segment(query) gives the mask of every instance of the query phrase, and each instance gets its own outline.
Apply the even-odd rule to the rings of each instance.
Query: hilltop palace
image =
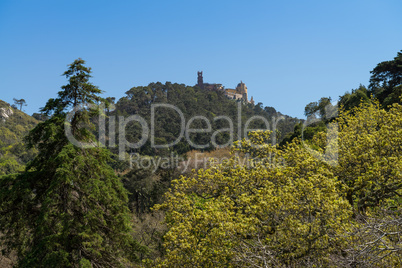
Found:
[[[201,88],[201,89],[219,91],[223,91],[225,96],[230,99],[238,100],[242,100],[246,103],[250,103],[254,104],[254,101],[252,96],[249,102],[248,99],[247,87],[242,81],[237,85],[236,89],[225,88],[222,84],[218,84],[214,83],[212,84],[203,82],[203,71],[199,72],[198,71],[198,75],[197,86]]]

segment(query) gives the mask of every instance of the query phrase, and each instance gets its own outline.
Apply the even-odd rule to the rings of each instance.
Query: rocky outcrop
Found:
[[[0,119],[3,123],[4,122],[12,115],[13,115],[13,111],[11,107],[7,107],[9,108],[0,108]]]

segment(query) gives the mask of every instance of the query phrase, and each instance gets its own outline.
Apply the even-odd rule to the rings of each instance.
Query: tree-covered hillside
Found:
[[[23,170],[24,166],[28,161],[32,160],[35,154],[35,150],[27,150],[24,145],[24,137],[38,122],[36,119],[15,108],[11,107],[10,104],[0,100],[0,175],[8,174]]]
[[[262,102],[255,105],[248,103],[243,103],[231,100],[224,96],[223,92],[206,90],[181,84],[167,82],[163,84],[157,81],[146,86],[134,87],[126,92],[126,96],[117,101],[115,111],[110,114],[122,116],[139,115],[151,126],[151,119],[152,105],[167,104],[177,108],[167,107],[161,107],[155,108],[155,137],[155,144],[160,145],[167,144],[175,141],[180,135],[182,119],[178,112],[182,112],[186,126],[192,129],[208,129],[207,121],[211,123],[211,129],[205,133],[189,133],[189,140],[183,139],[169,150],[152,148],[150,139],[136,152],[147,155],[162,155],[172,150],[179,154],[185,153],[193,149],[211,150],[217,147],[212,144],[213,137],[219,147],[228,145],[239,139],[244,137],[244,130],[249,119],[255,115],[255,119],[250,121],[247,127],[249,129],[266,129],[273,130],[276,138],[275,142],[281,141],[287,133],[291,132],[299,120],[282,114],[271,107],[263,107]],[[141,125],[137,122],[127,126],[126,135],[131,142],[138,142],[141,138]],[[233,131],[232,141],[227,129],[232,127]],[[225,129],[214,136],[214,132]],[[268,126],[264,123],[263,118],[267,120]],[[229,120],[233,123],[231,127]],[[241,125],[241,131],[238,130]]]
[[[276,127],[275,135],[278,142],[288,133],[292,131],[299,120],[279,113],[272,107],[263,107],[262,102],[256,105],[239,103],[228,99],[221,92],[209,91],[180,84],[164,83],[152,83],[147,86],[135,87],[126,92],[126,96],[116,101],[116,109],[108,112],[109,116],[122,116],[126,118],[132,115],[139,115],[143,117],[150,127],[151,109],[151,104],[168,104],[178,108],[183,113],[186,124],[193,116],[205,116],[212,124],[211,133],[196,133],[190,134],[190,140],[197,145],[210,144],[201,150],[212,150],[211,137],[214,132],[228,127],[229,123],[225,119],[213,120],[218,116],[227,116],[233,123],[234,134],[232,142],[238,139],[237,133],[239,121],[242,127],[240,134],[243,138],[245,123],[253,116],[260,116],[266,118],[269,123],[268,128],[271,130]],[[24,146],[23,137],[40,121],[36,119],[47,119],[43,114],[35,113],[33,118],[5,102],[0,100],[0,109],[4,109],[5,116],[0,116],[0,175],[13,173],[23,170],[25,164],[35,156],[35,150],[27,150]],[[165,144],[175,140],[179,136],[181,128],[180,115],[173,109],[160,107],[155,110],[155,144]],[[139,150],[126,149],[128,153],[137,152],[143,155],[160,156],[168,154],[173,150],[180,155],[197,148],[192,147],[184,138],[169,150],[151,148],[150,138]],[[126,129],[126,136],[128,141],[139,141],[141,134],[141,128],[138,123],[128,123]],[[221,145],[228,145],[229,137],[229,131],[223,131],[216,136],[216,144]],[[250,122],[248,129],[267,128],[262,120],[257,119]],[[205,122],[195,119],[191,125],[193,129],[206,128]],[[109,103],[113,103],[115,98],[108,98]],[[239,110],[242,118],[239,120]],[[118,142],[118,127],[116,133]]]
[[[22,173],[0,176],[0,219],[1,245],[5,247],[2,253],[16,253],[18,267],[127,267],[131,262],[137,260],[136,253],[143,250],[133,238],[129,210],[127,204],[127,193],[120,179],[109,165],[109,153],[107,149],[96,146],[89,148],[72,144],[65,132],[66,126],[70,127],[72,135],[80,142],[94,142],[94,135],[84,126],[91,127],[90,117],[99,112],[90,105],[104,100],[99,95],[103,91],[89,82],[91,69],[82,64],[86,63],[81,59],[76,59],[63,74],[69,81],[58,93],[57,99],[49,99],[42,111],[49,119],[40,123],[30,131],[26,139],[29,147],[35,147],[39,152]],[[82,104],[86,106],[69,118],[68,110]]]
[[[307,104],[305,109],[306,121],[284,116],[272,108],[227,99],[222,93],[168,82],[130,88],[122,99],[100,97],[102,91],[90,82],[91,70],[82,59],[75,60],[64,74],[69,81],[55,97],[51,98],[36,116],[40,122],[0,100],[0,266],[36,267],[400,267],[402,262],[402,159],[402,114],[401,95],[402,77],[401,52],[394,60],[380,63],[374,68],[368,89],[363,85],[341,96],[336,106],[328,96]]]
[[[228,151],[234,142],[239,139],[237,126],[241,125],[240,138],[244,137],[244,130],[250,118],[255,117],[256,119],[249,122],[247,129],[266,129],[273,130],[272,141],[277,144],[300,120],[279,113],[272,107],[263,107],[262,102],[255,105],[228,99],[222,92],[206,90],[181,84],[167,82],[163,84],[158,82],[146,86],[134,87],[127,91],[125,96],[118,100],[115,104],[115,109],[105,109],[108,116],[106,126],[108,126],[112,117],[115,121],[116,129],[116,144],[120,144],[119,139],[120,135],[118,126],[119,117],[126,119],[133,115],[143,117],[151,132],[152,106],[169,104],[169,107],[157,107],[154,111],[154,136],[150,135],[144,145],[137,149],[135,148],[125,147],[126,159],[128,154],[139,153],[141,161],[146,162],[176,155],[183,159],[197,161],[194,155],[204,151],[210,152],[209,157],[219,157],[220,151],[214,151],[224,146]],[[149,212],[153,205],[163,200],[163,193],[169,189],[171,181],[179,177],[183,170],[178,170],[177,164],[169,160],[166,167],[138,167],[134,164],[129,171],[123,173],[123,181],[126,187],[130,192],[130,206],[137,216]],[[133,121],[126,125],[125,136],[128,142],[137,143],[141,138],[143,128],[139,122]],[[178,138],[183,127],[182,122],[188,128],[200,130],[209,128],[206,121],[211,122],[211,129],[207,132],[190,133],[187,140],[186,132],[176,145],[166,148],[155,148],[151,143],[151,137],[156,145],[162,145],[174,142]],[[116,169],[128,169],[128,165],[121,161],[117,161],[113,164]],[[106,144],[115,155],[119,153],[120,147],[110,147],[110,142]],[[108,98],[109,102],[114,103],[114,98]],[[192,157],[186,154],[193,150]],[[190,172],[192,168],[187,168],[185,172]],[[262,118],[268,122],[267,127]],[[217,146],[212,145],[215,140]],[[232,131],[233,137],[229,137]],[[228,130],[231,126],[233,131]]]

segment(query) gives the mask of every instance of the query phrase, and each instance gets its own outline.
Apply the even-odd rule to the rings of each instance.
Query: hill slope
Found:
[[[181,84],[164,83],[152,83],[147,86],[134,87],[126,92],[126,96],[117,101],[115,111],[110,113],[110,115],[127,117],[133,115],[141,116],[147,123],[150,131],[152,126],[151,122],[154,121],[154,135],[150,134],[145,144],[135,151],[147,155],[158,155],[169,154],[173,151],[179,154],[183,154],[193,149],[210,150],[214,149],[213,140],[219,146],[225,145],[245,135],[244,129],[266,129],[275,130],[275,138],[278,143],[287,133],[292,132],[299,119],[280,114],[272,107],[263,107],[261,102],[256,105],[249,103],[240,103],[224,96],[223,92],[206,90]],[[153,137],[156,145],[171,143],[178,139],[183,128],[182,122],[188,128],[201,130],[206,128],[207,132],[193,132],[188,135],[184,134],[182,139],[176,144],[168,149],[156,149],[149,140]],[[138,142],[142,136],[140,123],[134,122],[126,125],[126,138],[131,142]],[[152,106],[166,104],[170,107],[156,107],[152,121]],[[202,148],[198,147],[193,145],[201,145]],[[129,148],[130,153],[134,151]]]
[[[24,137],[38,122],[36,119],[17,109],[13,108],[6,102],[0,100],[0,175],[13,173],[23,169],[25,164],[32,159],[35,154],[35,150],[27,150],[23,142]]]

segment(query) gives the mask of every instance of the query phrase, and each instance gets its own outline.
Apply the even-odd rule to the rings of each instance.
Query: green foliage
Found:
[[[363,104],[349,111],[342,110],[337,122],[339,126],[338,146],[338,165],[330,166],[313,157],[295,140],[280,150],[267,144],[270,137],[268,133],[253,133],[249,141],[242,141],[241,146],[233,149],[241,153],[249,154],[253,159],[245,165],[239,164],[234,157],[226,163],[204,170],[200,170],[194,176],[184,177],[174,182],[173,189],[167,193],[165,202],[157,208],[166,210],[166,219],[169,229],[165,237],[166,256],[158,265],[163,267],[180,266],[212,267],[277,266],[326,266],[360,262],[381,265],[398,263],[399,246],[391,239],[400,237],[400,214],[381,220],[375,214],[379,205],[391,204],[400,209],[402,163],[400,159],[402,144],[402,105],[394,104],[388,111],[381,109],[378,102]],[[355,213],[372,214],[370,222],[355,221],[349,218],[352,207]],[[317,145],[317,150],[325,149],[326,136],[324,132],[315,135],[311,142]],[[360,257],[368,246],[375,255]],[[384,243],[388,248],[381,248]],[[385,240],[379,244],[379,239]]]
[[[287,133],[281,142],[279,146],[283,147],[294,139],[296,138],[301,139],[305,141],[309,141],[318,133],[326,130],[326,124],[332,121],[336,117],[337,111],[337,107],[332,105],[330,97],[323,97],[317,102],[312,102],[306,105],[304,114],[307,116],[307,120],[296,125],[295,126],[293,132]]]
[[[334,171],[343,184],[343,188],[349,201],[359,212],[363,212],[369,207],[374,207],[378,205],[389,198],[396,198],[402,194],[402,162],[400,157],[402,153],[402,105],[394,104],[387,111],[381,108],[379,102],[363,103],[359,106],[349,111],[341,111],[340,115],[337,121],[339,125],[339,158],[338,160],[339,164]]]
[[[396,57],[392,60],[379,63],[371,72],[369,91],[365,86],[361,85],[357,89],[353,89],[351,92],[347,92],[339,98],[338,106],[345,110],[352,111],[362,103],[370,103],[372,98],[377,99],[382,107],[386,109],[390,108],[393,103],[397,103],[402,104],[401,100],[402,94],[402,52],[398,52]],[[319,117],[327,122],[332,118],[336,116],[336,109],[330,105],[330,98],[323,97],[319,102],[312,102],[306,105],[304,113],[308,118],[312,118]],[[301,127],[297,126],[293,129],[293,133],[288,133],[281,142],[281,145],[284,145],[295,138],[301,138]],[[318,133],[313,130],[318,125],[314,124],[305,128],[307,132],[306,140],[311,140],[311,132]]]
[[[402,220],[401,207],[381,205],[383,206],[371,209],[367,215],[358,215],[352,230],[349,234],[350,236],[348,246],[342,250],[348,253],[338,256],[337,263],[339,267],[400,267],[402,260],[402,247],[401,243],[402,235]]]
[[[23,166],[17,162],[15,158],[12,155],[11,157],[7,151],[5,154],[3,154],[0,160],[0,173],[5,174],[10,174],[18,172],[23,170]]]
[[[309,141],[313,139],[316,134],[322,132],[326,132],[327,128],[325,122],[320,120],[318,121],[310,124],[306,126],[307,125],[303,122],[296,125],[293,132],[287,134],[281,142],[279,146],[283,147],[290,143],[295,139],[301,139],[304,141]]]
[[[130,208],[137,216],[141,216],[144,214],[149,213],[151,208],[156,204],[162,202],[163,196],[170,186],[171,180],[179,177],[179,171],[170,163],[164,163],[164,167],[155,167],[150,165],[149,167],[138,167],[134,164],[129,172],[122,176],[124,186],[129,192],[129,200]],[[151,161],[152,157],[146,156],[138,156],[145,161]]]
[[[332,118],[335,114],[334,111],[335,108],[332,106],[330,97],[323,97],[317,102],[312,102],[307,105],[306,105],[304,114],[308,117],[314,117],[314,118],[318,116],[323,119],[328,119]]]
[[[270,137],[270,133],[254,132],[251,137],[251,141],[242,140],[240,149],[234,149],[241,153],[251,154],[254,158],[242,166],[235,157],[229,161],[206,170],[200,170],[194,176],[184,177],[174,182],[173,189],[166,194],[167,200],[157,208],[166,210],[166,220],[169,230],[165,236],[166,257],[158,265],[162,267],[197,267],[300,266],[307,265],[313,261],[322,265],[328,263],[330,254],[335,252],[345,242],[339,235],[348,228],[349,210],[348,203],[338,194],[336,178],[326,165],[316,160],[297,143],[290,144],[282,151],[266,143]]]
[[[23,170],[26,163],[33,159],[37,152],[35,149],[27,149],[24,144],[23,137],[36,125],[38,121],[17,109],[12,108],[8,103],[0,100],[0,107],[11,112],[9,117],[0,119],[0,175],[15,173]]]
[[[319,109],[318,104],[317,102],[311,102],[305,106],[305,109],[304,113],[306,117],[315,116]]]
[[[369,88],[371,94],[380,101],[384,108],[386,108],[393,103],[400,103],[400,98],[402,91],[401,87],[402,81],[402,51],[397,53],[397,56],[393,60],[381,62],[371,71],[371,75]]]
[[[151,110],[151,105],[154,104],[164,103],[173,105],[182,111],[186,121],[195,116],[203,116],[210,120],[212,129],[210,133],[190,133],[190,140],[195,144],[201,145],[210,143],[212,134],[217,130],[231,127],[225,119],[214,120],[215,117],[223,115],[228,117],[233,121],[234,140],[237,140],[238,120],[237,113],[238,103],[225,97],[223,92],[203,90],[198,88],[194,88],[180,84],[173,84],[169,82],[164,84],[159,83],[152,83],[144,87],[134,87],[126,92],[126,96],[120,99],[116,104],[116,110],[110,114],[127,116],[134,115],[139,115],[145,119],[150,126]],[[284,115],[282,120],[278,120],[282,115],[273,108],[269,107],[262,108],[261,104],[254,105],[250,104],[241,104],[241,113],[242,129],[249,118],[256,115],[264,117],[270,122],[269,128],[273,129],[273,125],[277,130],[278,142],[289,132],[293,130],[294,126],[299,120]],[[155,115],[155,138],[156,144],[166,144],[172,142],[179,137],[181,128],[180,121],[180,117],[177,112],[169,108],[157,108]],[[151,148],[149,141],[137,151],[139,154],[153,156],[170,155],[172,150],[179,154],[183,154],[193,149],[186,141],[183,140],[168,150]],[[142,129],[138,123],[131,123],[127,125],[126,135],[129,142],[139,142]],[[223,131],[216,136],[217,144],[222,145],[227,143],[230,139],[228,131]],[[262,120],[253,120],[248,127],[251,129],[267,129]],[[194,120],[190,128],[206,128],[207,126],[203,120]],[[203,150],[210,150],[214,149],[211,144]],[[274,120],[278,123],[274,126]],[[239,134],[243,137],[243,132]]]
[[[20,112],[22,110],[22,106],[27,106],[26,101],[23,99],[19,99],[13,98],[14,103],[15,105],[21,107],[19,108]]]
[[[78,59],[72,63],[64,74],[69,80],[69,84],[63,86],[56,99],[50,99],[42,111],[51,118],[38,124],[30,133],[27,139],[30,145],[38,148],[39,154],[27,167],[25,173],[3,177],[0,181],[0,215],[0,229],[3,234],[2,239],[8,250],[17,250],[19,267],[111,267],[127,265],[128,261],[137,261],[136,253],[144,249],[131,236],[132,231],[127,203],[127,193],[118,177],[107,163],[111,161],[108,151],[102,148],[79,148],[69,143],[64,133],[64,124],[66,120],[66,109],[82,104],[95,103],[101,99],[97,96],[101,91],[88,82],[90,75],[90,69],[84,66],[84,60]],[[90,118],[96,111],[84,107],[69,121],[75,138],[81,141],[93,141],[91,132],[79,126],[83,124],[90,126]]]
[[[166,168],[129,168],[128,163],[116,161],[117,155],[102,148],[79,148],[69,143],[64,128],[68,109],[86,103],[95,105],[104,100],[98,96],[101,91],[89,82],[91,72],[80,58],[75,61],[64,74],[69,80],[55,99],[50,99],[35,119],[1,101],[0,108],[9,109],[14,113],[5,119],[0,118],[0,176],[0,196],[0,237],[4,253],[14,252],[17,256],[17,267],[126,267],[147,257],[146,265],[163,267],[299,267],[358,266],[394,267],[401,262],[401,227],[402,163],[400,159],[402,144],[402,66],[402,51],[393,60],[380,63],[372,71],[369,90],[362,86],[339,97],[340,115],[334,120],[337,110],[326,97],[306,105],[305,116],[322,119],[310,125],[286,116],[276,126],[280,147],[275,147],[272,133],[255,132],[250,134],[250,140],[243,140],[235,144],[232,158],[178,179],[178,170],[168,163]],[[237,102],[227,99],[222,93],[167,82],[132,88],[118,101],[110,97],[106,100],[111,106],[102,111],[107,115],[140,115],[150,124],[152,104],[165,103],[174,105],[182,111],[186,120],[194,116],[205,116],[213,124],[211,133],[194,133],[189,136],[195,144],[208,144],[214,131],[229,127],[226,120],[213,120],[216,116],[226,115],[234,121],[235,141],[237,137]],[[156,115],[155,139],[157,144],[170,143],[180,135],[180,116],[172,109],[160,108]],[[97,110],[84,106],[67,123],[77,141],[94,143]],[[157,160],[174,152],[184,154],[193,148],[183,140],[170,149],[152,149],[149,141],[137,151],[129,149],[126,153],[139,152],[141,159]],[[273,107],[241,103],[242,128],[248,119],[256,115],[269,119],[271,128],[281,115]],[[137,122],[127,124],[126,138],[133,143],[140,139],[141,127]],[[327,152],[336,157],[337,165],[327,164],[302,145],[308,145],[319,153]],[[329,144],[327,123],[339,125],[338,137]],[[230,138],[226,131],[216,136],[218,144],[225,144]],[[266,128],[262,121],[254,120],[248,128]],[[205,122],[195,120],[191,128],[206,128]],[[25,102],[22,98],[18,103],[20,110]],[[33,127],[26,140],[21,139]],[[150,208],[159,203],[157,212]],[[136,241],[150,247],[148,251]],[[333,143],[337,144],[338,151],[333,151]],[[166,226],[160,219],[165,216]],[[28,151],[25,142],[31,147]]]
[[[234,157],[227,162],[174,181],[173,187],[166,195],[166,201],[156,208],[165,210],[168,229],[165,239],[166,256],[157,264],[161,267],[182,266],[209,267],[287,266],[293,267],[322,266],[361,266],[389,267],[400,263],[401,210],[402,178],[402,163],[400,159],[402,144],[402,105],[394,103],[387,111],[381,107],[378,101],[369,101],[349,110],[341,109],[339,117],[332,123],[339,126],[338,136],[329,142],[326,132],[319,132],[306,144],[313,145],[318,152],[337,149],[332,155],[337,155],[337,164],[329,165],[313,155],[295,139],[279,150],[269,144],[270,133],[254,132],[249,141],[243,140],[239,146],[234,147],[234,151],[251,156],[251,161],[242,162]]]

